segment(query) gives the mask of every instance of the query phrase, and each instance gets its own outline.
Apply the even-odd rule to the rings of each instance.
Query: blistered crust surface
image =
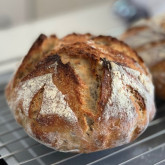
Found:
[[[15,116],[18,123],[22,125],[28,134],[35,139],[44,144],[55,149],[66,152],[78,152],[87,153],[114,147],[127,143],[137,138],[146,128],[149,123],[153,118],[155,113],[154,97],[153,93],[154,89],[150,74],[142,61],[132,49],[122,42],[109,36],[94,36],[90,34],[71,34],[59,40],[55,35],[48,37],[41,35],[36,41],[22,62],[12,79],[6,87],[6,95],[8,103]]]

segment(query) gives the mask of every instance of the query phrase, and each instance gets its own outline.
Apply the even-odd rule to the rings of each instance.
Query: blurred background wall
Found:
[[[36,9],[36,13],[35,13],[37,18],[48,16],[55,14],[58,15],[56,14],[66,13],[73,10],[78,10],[82,8],[92,6],[90,5],[95,5],[99,3],[108,2],[114,2],[114,0],[48,0],[50,1],[42,0],[33,0],[35,1],[34,4]]]
[[[100,4],[105,2],[109,2],[112,4],[118,0],[0,0],[0,30],[8,28],[14,26],[44,18],[52,16],[55,16],[66,13],[76,10],[80,10],[82,8],[86,8],[91,6]],[[141,6],[147,8],[150,13],[150,15],[154,15],[156,14],[165,12],[165,0],[119,0],[117,1],[122,1],[133,2]]]
[[[33,21],[37,19],[40,19],[55,15],[59,15],[65,13],[75,10],[79,10],[79,9],[88,7],[92,5],[94,5],[105,2],[110,2],[108,1],[114,2],[114,0],[0,0],[0,29],[7,28],[9,27],[18,25],[26,22]]]
[[[27,1],[25,0],[0,0],[0,28],[5,28],[22,23],[27,20],[28,20],[28,17],[30,17],[28,12],[28,8]]]

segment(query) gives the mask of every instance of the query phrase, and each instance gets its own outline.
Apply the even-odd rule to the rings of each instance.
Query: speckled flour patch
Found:
[[[17,96],[16,103],[20,101],[21,99],[23,102],[23,110],[25,115],[28,116],[29,109],[30,103],[32,100],[34,96],[44,85],[45,84],[48,77],[52,75],[51,74],[47,74],[47,75],[36,77],[33,78],[29,80],[22,82],[18,88],[16,89],[18,93],[17,92]]]
[[[41,108],[40,114],[56,114],[67,119],[68,121],[73,122],[77,121],[77,119],[74,113],[68,105],[64,98],[65,97],[57,88],[52,81],[52,74],[51,77],[44,87],[43,100]]]
[[[26,116],[28,116],[29,111],[29,107],[32,100],[35,94],[44,86],[43,99],[41,107],[40,114],[48,114],[46,115],[52,114],[56,114],[61,117],[69,121],[70,122],[76,122],[77,120],[77,118],[74,113],[68,105],[66,101],[65,102],[65,97],[57,88],[52,81],[52,74],[50,73],[51,74],[46,74],[42,76],[35,77],[29,80],[22,82],[17,90],[18,93],[17,94],[16,105],[21,99],[23,102],[23,110]]]
[[[122,66],[120,66],[113,62],[111,62],[111,68],[112,66],[111,72],[112,82],[111,87],[112,85],[112,92],[110,97],[105,107],[105,110],[103,115],[105,119],[106,120],[107,120],[111,117],[119,118],[128,120],[129,122],[133,121],[135,116],[137,115],[135,109],[135,108],[130,98],[131,94],[130,90],[127,89],[127,85],[131,86],[134,89],[142,96],[146,105],[147,112],[148,111],[149,111],[153,108],[151,108],[154,95],[153,93],[154,89],[154,88],[151,82],[150,78],[143,74],[142,74],[138,71]]]

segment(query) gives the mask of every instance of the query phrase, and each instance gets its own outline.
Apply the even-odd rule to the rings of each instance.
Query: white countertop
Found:
[[[7,65],[3,62],[12,58],[22,57],[25,55],[35,39],[42,33],[49,35],[55,33],[59,38],[69,33],[76,32],[80,33],[84,33],[89,32],[93,34],[100,34],[118,36],[124,29],[123,23],[119,21],[117,17],[114,16],[111,7],[111,3],[103,3],[103,4],[84,9],[83,9],[58,16],[41,20],[35,22],[5,30],[0,31],[0,46],[1,44],[0,53],[0,73],[6,71],[12,70],[15,68],[16,62],[14,61]]]

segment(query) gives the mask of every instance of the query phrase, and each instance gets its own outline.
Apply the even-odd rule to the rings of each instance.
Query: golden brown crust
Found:
[[[28,53],[24,58],[21,63],[21,64],[15,74],[13,78],[10,83],[10,89],[14,88],[21,80],[24,77],[30,73],[28,72],[30,72],[35,69],[35,65],[46,56],[47,52],[51,50],[52,48],[52,46],[56,45],[58,41],[57,37],[54,35],[53,35],[48,38],[43,34],[41,34],[34,43],[30,49]],[[10,93],[8,93],[8,97],[10,97]]]
[[[82,35],[73,33],[59,40],[56,36],[46,37],[44,34],[39,37],[23,60],[13,78],[6,87],[6,97],[18,123],[22,125],[28,134],[46,145],[61,151],[69,151],[87,153],[114,147],[127,143],[137,138],[145,129],[154,116],[155,110],[153,99],[153,88],[149,73],[146,68],[143,62],[130,47],[114,38],[107,36],[99,36],[95,37],[90,34],[86,34]]]
[[[143,25],[136,25],[128,29],[120,38],[124,41],[137,51],[137,52],[143,59],[146,64],[149,68],[153,76],[154,83],[156,88],[156,95],[161,98],[165,100],[165,83],[161,83],[165,81],[165,77],[163,76],[162,75],[164,71],[164,66],[161,64],[164,64],[165,56],[165,37],[164,20],[164,16],[162,17],[158,17],[152,18],[149,20],[143,21]],[[160,67],[162,67],[161,74],[159,73]]]

